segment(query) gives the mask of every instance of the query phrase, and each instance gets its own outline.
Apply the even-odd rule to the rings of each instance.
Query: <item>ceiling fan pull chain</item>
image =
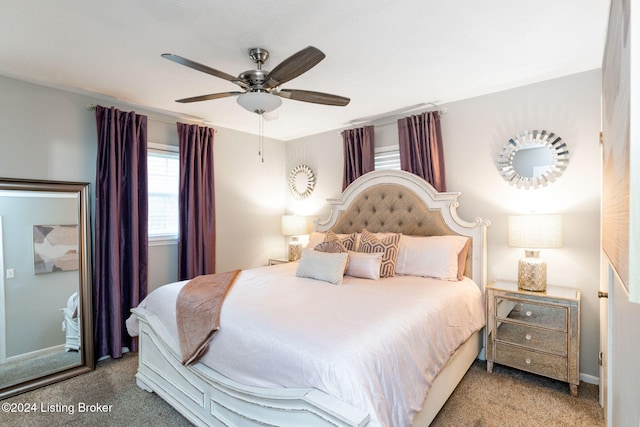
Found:
[[[262,114],[258,114],[259,120],[259,141],[258,154],[261,158],[261,162],[264,163],[264,119]]]

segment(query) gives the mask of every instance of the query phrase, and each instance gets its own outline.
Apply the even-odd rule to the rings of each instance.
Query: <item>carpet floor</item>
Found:
[[[0,426],[56,427],[61,426],[137,426],[169,427],[192,426],[189,422],[155,394],[141,390],[136,386],[134,377],[137,366],[137,354],[126,354],[122,359],[99,362],[95,371],[42,388],[3,400],[0,415]],[[603,412],[598,403],[598,387],[590,384],[581,384],[578,398],[570,397],[567,384],[496,365],[493,374],[488,374],[484,362],[476,361],[432,424],[433,427],[448,426],[498,427],[503,426],[597,426],[604,427]],[[21,410],[17,412],[7,412],[5,404],[9,404],[9,409]]]
[[[461,426],[486,427],[532,427],[536,426],[553,427],[578,426],[583,427],[605,427],[603,411],[599,404],[599,386],[580,382],[578,399],[571,397],[566,383],[495,364],[492,375],[486,372],[486,362],[476,361],[472,366],[431,425],[433,427],[457,427]]]

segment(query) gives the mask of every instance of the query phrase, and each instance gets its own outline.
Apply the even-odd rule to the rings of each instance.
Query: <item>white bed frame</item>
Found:
[[[179,345],[153,313],[137,307],[133,311],[138,318],[140,326],[139,345],[139,366],[136,376],[138,386],[150,392],[155,392],[197,426],[365,426],[369,421],[369,415],[364,411],[316,389],[309,388],[297,389],[269,389],[246,386],[230,379],[200,363],[190,366],[182,366],[177,350]],[[437,211],[452,232],[472,238],[470,253],[471,269],[469,273],[484,293],[486,282],[486,232],[489,222],[478,219],[471,223],[460,219],[457,214],[459,193],[438,193],[425,181],[415,175],[399,171],[378,171],[369,173],[353,182],[338,199],[329,200],[332,212],[328,220],[316,224],[319,231],[328,230],[359,195],[378,185],[399,185],[417,195],[431,211]],[[413,426],[428,426],[435,417],[476,358],[484,358],[483,331],[478,331],[457,350],[434,381],[421,410],[414,419]]]

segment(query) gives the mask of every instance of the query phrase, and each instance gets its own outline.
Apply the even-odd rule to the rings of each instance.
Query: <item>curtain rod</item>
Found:
[[[395,118],[395,119],[379,123],[374,123],[373,126],[376,127],[382,127],[390,125],[397,125],[397,121],[401,118]],[[438,112],[439,116],[445,115],[449,111],[445,108],[441,110],[429,110]],[[427,112],[429,111],[424,111]]]
[[[377,127],[384,126],[396,123],[398,119],[404,117],[404,115],[421,110],[429,106],[437,108],[440,107],[434,102],[427,102],[400,109],[395,110],[380,114],[366,117],[359,119],[355,119],[344,124],[349,126],[370,125]],[[439,110],[430,110],[433,111],[437,111],[441,117],[448,112],[447,108],[443,108]]]
[[[200,122],[200,124],[208,126],[208,121],[201,118],[195,117],[183,117],[178,115],[174,115],[169,113],[158,113],[163,114],[170,116],[176,117],[176,120],[181,120],[194,122]],[[160,118],[149,114],[144,114],[151,120],[167,124],[175,124],[175,122]],[[96,104],[87,104],[87,110],[95,111],[97,106]],[[138,108],[149,111],[145,107],[132,105],[128,105],[133,109]],[[217,131],[215,128],[214,130],[216,133]],[[158,114],[157,112],[153,114]]]

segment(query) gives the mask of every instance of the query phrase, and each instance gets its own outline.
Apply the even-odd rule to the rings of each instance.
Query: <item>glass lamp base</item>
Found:
[[[518,277],[518,285],[519,289],[538,292],[546,291],[547,282],[546,281],[546,263],[538,258],[528,257],[519,260]]]
[[[301,252],[302,246],[299,242],[291,242],[288,247],[288,260],[291,262],[299,260],[301,256]]]

